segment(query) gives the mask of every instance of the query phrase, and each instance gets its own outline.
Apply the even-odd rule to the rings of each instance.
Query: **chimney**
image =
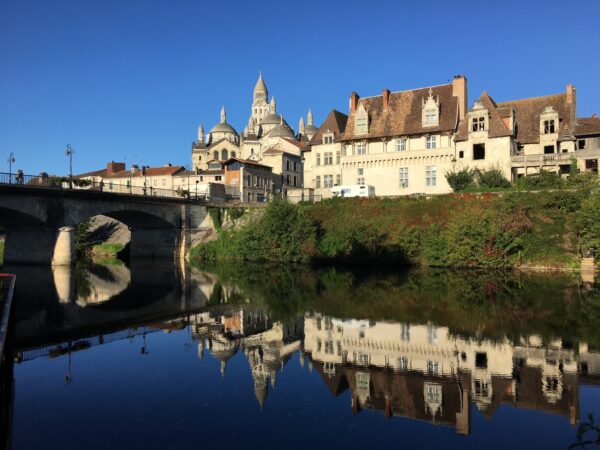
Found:
[[[571,105],[571,122],[569,126],[574,127],[576,123],[576,119],[577,115],[576,110],[576,88],[572,84],[568,84],[566,88],[566,96],[567,104]]]
[[[350,97],[350,112],[351,114],[355,112],[357,107],[360,96],[355,92],[353,92]]]
[[[382,92],[383,102],[383,110],[386,111],[388,110],[389,106],[389,102],[390,92],[388,89],[384,89]]]
[[[464,120],[468,107],[467,82],[467,78],[463,75],[455,75],[452,84],[452,92],[454,97],[457,97],[458,101],[459,109],[459,120]]]
[[[126,168],[125,163],[123,163],[111,161],[107,165],[107,175],[112,175],[117,172],[126,170]]]

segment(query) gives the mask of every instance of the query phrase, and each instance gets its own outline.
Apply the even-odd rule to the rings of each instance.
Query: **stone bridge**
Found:
[[[0,225],[5,233],[4,264],[40,264],[69,265],[75,263],[75,227],[84,220],[99,215],[105,215],[123,223],[131,229],[130,257],[171,258],[184,258],[189,247],[215,231],[207,209],[206,203],[184,199],[110,193],[87,190],[71,190],[15,185],[0,185]]]

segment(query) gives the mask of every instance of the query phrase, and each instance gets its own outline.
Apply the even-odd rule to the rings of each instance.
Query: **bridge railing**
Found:
[[[192,200],[206,200],[206,193],[190,193],[184,190],[175,190],[160,188],[152,186],[137,186],[129,184],[118,184],[110,181],[73,178],[72,182],[68,177],[63,177],[43,175],[28,175],[17,173],[8,173],[0,172],[0,184],[7,184],[26,187],[40,187],[58,189],[88,190],[119,194],[142,196],[146,196],[176,198],[186,198]]]

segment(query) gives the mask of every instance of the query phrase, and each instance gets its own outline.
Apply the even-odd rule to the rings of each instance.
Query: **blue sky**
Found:
[[[318,126],[332,107],[347,113],[349,94],[355,90],[362,96],[379,94],[384,87],[393,91],[446,83],[456,74],[467,75],[470,105],[485,89],[497,101],[563,92],[567,83],[576,85],[579,116],[600,113],[598,78],[600,71],[600,1],[425,1],[276,1],[93,0],[0,0],[0,171],[7,171],[7,153],[15,152],[18,167],[29,173],[66,173],[69,165],[63,151],[68,142],[75,149],[74,172],[83,172],[103,167],[110,160],[152,165],[189,163],[190,149],[199,122],[208,130],[219,120],[219,108],[225,104],[229,121],[241,132],[249,117],[253,86],[261,69],[270,92],[276,96],[278,110],[295,129],[301,115],[311,108]]]

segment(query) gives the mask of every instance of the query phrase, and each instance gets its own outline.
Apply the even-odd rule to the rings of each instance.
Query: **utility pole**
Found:
[[[74,152],[74,151],[70,145],[68,143],[65,152],[65,156],[66,154],[69,158],[69,188],[73,190],[73,184],[72,165],[72,156]]]
[[[12,184],[12,164],[16,162],[15,156],[13,152],[10,152],[9,157],[8,155],[7,161],[9,165],[9,184]]]

